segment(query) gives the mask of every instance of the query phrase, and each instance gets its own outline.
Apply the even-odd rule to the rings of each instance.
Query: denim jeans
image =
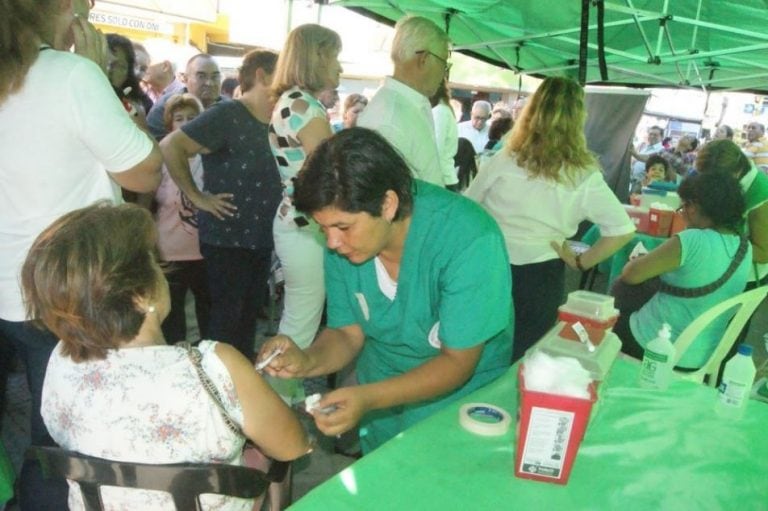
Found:
[[[32,445],[56,445],[48,433],[40,413],[42,388],[49,358],[58,340],[49,330],[37,328],[30,322],[13,322],[0,319],[0,336],[7,342],[11,342],[17,354],[25,364],[28,387],[32,396],[31,422],[30,427]],[[38,462],[25,459],[19,479],[19,502],[22,511],[33,510],[66,510],[68,490],[65,479],[52,479],[44,480]]]

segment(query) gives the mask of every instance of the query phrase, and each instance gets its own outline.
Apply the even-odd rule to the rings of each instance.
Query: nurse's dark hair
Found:
[[[740,185],[737,179],[731,175],[723,172],[712,172],[695,174],[685,179],[681,184],[678,190],[678,195],[684,203],[692,203],[697,206],[701,214],[707,217],[713,223],[715,228],[726,228],[739,232],[741,227],[746,207],[745,199]]]
[[[399,206],[393,220],[399,220],[410,215],[413,207],[412,187],[413,181],[410,169],[401,155],[379,133],[363,128],[357,127],[346,129],[324,141],[316,148],[305,162],[295,181],[294,204],[298,210],[310,215],[322,209],[330,206],[349,213],[365,212],[379,218],[386,191],[393,190],[399,198]]]

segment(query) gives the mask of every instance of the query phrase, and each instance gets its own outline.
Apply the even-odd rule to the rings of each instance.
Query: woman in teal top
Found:
[[[740,227],[745,207],[744,197],[738,182],[731,176],[712,173],[692,176],[683,181],[679,189],[682,204],[681,208],[688,227],[645,256],[637,258],[626,265],[620,278],[626,284],[638,284],[660,275],[662,286],[638,311],[622,310],[619,322],[614,329],[623,342],[622,352],[642,359],[644,347],[656,337],[663,323],[669,323],[673,342],[692,321],[713,306],[742,292],[746,283],[752,257],[750,244],[742,241]],[[678,368],[697,369],[705,363],[721,339],[730,317],[723,315],[711,323],[697,338],[679,360]],[[677,291],[663,289],[664,285],[690,290],[708,287],[694,297],[679,296]],[[734,273],[718,286],[708,286],[722,277],[735,259],[737,263]],[[741,260],[737,254],[743,244]]]
[[[508,261],[502,234],[493,219],[477,205],[467,199],[411,177],[411,171],[400,155],[377,133],[361,128],[350,128],[322,143],[309,158],[296,182],[294,200],[297,209],[313,217],[321,227],[327,240],[325,263],[328,310],[328,326],[308,349],[301,350],[288,338],[281,335],[265,344],[260,353],[261,360],[278,349],[283,352],[268,366],[269,373],[283,378],[325,375],[341,369],[359,355],[357,373],[360,385],[337,389],[325,395],[318,405],[335,409],[329,413],[315,413],[316,426],[327,435],[340,434],[360,423],[361,446],[365,454],[432,412],[496,378],[508,368],[511,355],[511,294]]]

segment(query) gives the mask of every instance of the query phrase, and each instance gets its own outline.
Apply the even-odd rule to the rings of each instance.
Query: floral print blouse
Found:
[[[60,342],[50,358],[43,387],[41,413],[52,438],[63,448],[98,457],[120,461],[164,464],[182,462],[240,464],[244,438],[228,429],[216,405],[206,392],[184,347],[165,345],[109,350],[105,359],[75,363],[70,357],[62,355]],[[238,426],[243,424],[243,414],[229,373],[214,351],[216,342],[202,341],[199,346],[202,356],[202,367],[219,391],[226,411]],[[175,510],[169,493],[104,487],[102,493],[107,510]],[[254,501],[209,494],[201,497],[204,510],[250,510]],[[70,481],[69,510],[80,510],[84,508],[78,484]]]

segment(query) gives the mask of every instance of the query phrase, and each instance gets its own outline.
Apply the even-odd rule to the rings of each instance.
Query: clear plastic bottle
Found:
[[[721,417],[738,418],[743,415],[755,376],[756,370],[752,357],[753,348],[746,344],[740,344],[735,355],[725,365],[722,381],[718,389],[718,400],[716,406],[716,411]]]
[[[676,351],[674,346],[671,341],[671,328],[668,323],[664,323],[658,333],[657,337],[651,341],[646,346],[639,377],[639,382],[641,387],[665,390],[669,385],[672,375],[674,360]]]

